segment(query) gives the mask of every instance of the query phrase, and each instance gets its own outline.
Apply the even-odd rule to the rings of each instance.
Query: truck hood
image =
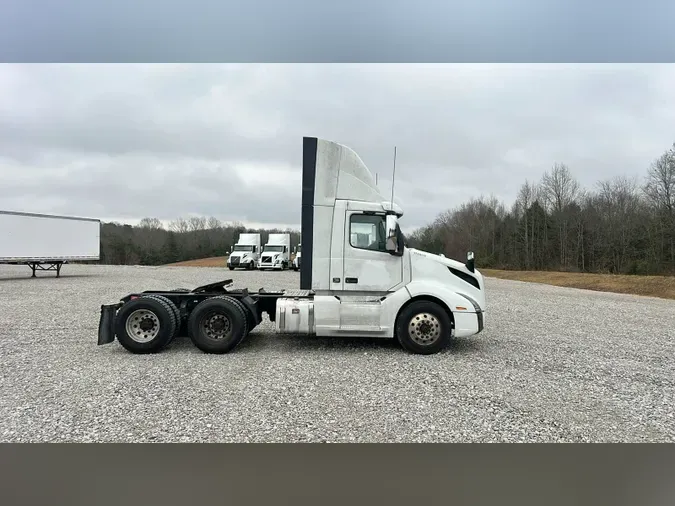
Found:
[[[438,263],[442,265],[447,266],[478,277],[482,277],[478,269],[474,269],[474,272],[471,272],[464,263],[439,255],[430,253],[413,248],[409,248],[411,254],[411,258],[420,257],[424,258],[424,260]]]

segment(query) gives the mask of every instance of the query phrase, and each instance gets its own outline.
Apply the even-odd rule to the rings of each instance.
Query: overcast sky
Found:
[[[493,194],[510,205],[524,179],[537,180],[554,162],[566,163],[585,187],[618,174],[643,177],[650,162],[675,142],[675,65],[344,65],[340,64],[249,65],[0,65],[0,209],[85,216],[134,223],[146,216],[167,220],[197,214],[250,223],[300,227],[302,135],[331,139],[352,147],[377,176],[385,194],[389,194],[394,145],[398,149],[395,194],[404,211],[404,230],[423,225],[443,211],[476,196]]]

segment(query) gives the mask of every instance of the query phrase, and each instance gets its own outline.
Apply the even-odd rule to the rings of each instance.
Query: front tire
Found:
[[[422,300],[411,303],[403,310],[397,319],[396,326],[396,337],[403,348],[412,353],[426,355],[438,353],[450,343],[452,328],[452,321],[444,309],[439,305],[430,301]]]
[[[136,354],[156,353],[166,346],[175,337],[177,324],[175,314],[170,305],[155,296],[142,296],[128,302],[121,307],[116,316],[116,336],[121,345],[127,350]]]
[[[207,299],[199,303],[192,312],[188,320],[188,333],[192,341],[197,348],[206,353],[219,354],[227,353],[237,346],[249,332],[247,316],[237,300],[227,296],[220,296]]]

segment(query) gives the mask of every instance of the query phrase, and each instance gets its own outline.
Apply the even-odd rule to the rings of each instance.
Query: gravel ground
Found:
[[[28,267],[0,266],[0,441],[138,441],[399,442],[527,442],[675,441],[674,403],[675,399],[675,301],[593,292],[488,278],[489,316],[484,334],[459,341],[438,356],[411,356],[388,340],[342,338],[324,339],[275,335],[267,319],[231,355],[204,355],[184,337],[158,355],[138,356],[126,352],[117,342],[100,348],[96,344],[100,304],[115,302],[123,295],[136,290],[190,287],[231,277],[239,287],[298,288],[299,273],[250,272],[208,268],[166,268],[87,266],[64,266],[61,280],[49,272],[31,280]]]

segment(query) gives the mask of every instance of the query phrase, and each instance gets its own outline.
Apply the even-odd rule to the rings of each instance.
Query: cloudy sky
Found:
[[[397,145],[396,199],[405,209],[405,228],[411,229],[432,220],[437,214],[473,197],[492,194],[510,204],[524,179],[535,180],[556,161],[566,163],[585,187],[618,174],[643,177],[650,162],[675,142],[675,65],[407,65],[403,64],[191,65],[5,65],[0,68],[0,209],[75,215],[134,223],[146,215],[167,221],[196,214],[214,216],[226,221],[299,227],[300,218],[302,135],[331,139],[352,146],[378,178],[386,195],[390,190],[393,150]]]

